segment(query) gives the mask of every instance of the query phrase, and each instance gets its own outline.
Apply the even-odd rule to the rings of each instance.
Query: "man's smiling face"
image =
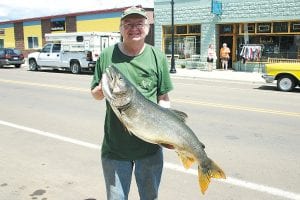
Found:
[[[148,34],[149,30],[149,27],[148,20],[143,17],[142,16],[133,14],[127,17],[121,21],[120,31],[123,37],[123,40],[126,41],[137,41],[144,40]]]

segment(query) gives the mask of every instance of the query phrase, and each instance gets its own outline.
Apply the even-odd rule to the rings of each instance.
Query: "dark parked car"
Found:
[[[21,51],[17,49],[13,48],[0,48],[0,67],[3,67],[5,65],[13,65],[17,68],[20,68],[21,65],[24,64],[24,57]]]

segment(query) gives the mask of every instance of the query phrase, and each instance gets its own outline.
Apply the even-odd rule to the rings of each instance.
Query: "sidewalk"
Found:
[[[176,68],[176,73],[171,73],[171,77],[182,77],[197,78],[216,79],[231,80],[242,81],[246,81],[256,83],[265,83],[265,80],[260,76],[263,74],[256,72],[245,72],[230,70],[224,71],[226,70],[221,70],[217,69],[210,72],[208,71],[204,71],[197,69]]]

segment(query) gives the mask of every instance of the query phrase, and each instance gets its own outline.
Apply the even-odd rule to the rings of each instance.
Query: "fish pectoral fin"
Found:
[[[189,116],[185,113],[181,111],[173,109],[168,109],[175,114],[181,121],[186,122],[186,120],[188,117]]]
[[[222,169],[214,162],[209,158],[208,166],[204,167],[198,166],[198,174],[199,184],[202,194],[204,194],[208,187],[211,178],[221,178],[226,179],[226,176]]]
[[[160,145],[168,149],[175,149],[175,147],[173,145],[164,143],[160,143]]]
[[[133,133],[127,129],[128,132],[130,136],[133,136]]]
[[[182,163],[185,168],[185,169],[189,169],[195,161],[195,159],[191,157],[189,157],[182,153],[178,153],[177,151],[179,157],[180,157]]]

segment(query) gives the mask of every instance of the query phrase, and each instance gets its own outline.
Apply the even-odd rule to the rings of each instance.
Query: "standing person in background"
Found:
[[[97,100],[102,100],[104,97],[101,85],[102,75],[108,67],[112,64],[117,67],[140,92],[147,98],[163,107],[170,107],[170,103],[168,93],[173,87],[169,73],[168,63],[165,55],[158,49],[145,43],[145,39],[149,31],[150,27],[145,10],[138,7],[132,7],[125,10],[121,16],[120,32],[124,41],[104,49],[97,61],[95,71],[91,85],[91,92],[93,97]],[[139,194],[140,200],[151,200],[158,199],[158,190],[161,178],[163,166],[163,157],[162,148],[158,145],[146,142],[138,138],[129,132],[122,124],[113,111],[108,102],[106,102],[106,112],[104,130],[104,137],[101,150],[101,157],[103,172],[105,180],[107,196],[107,200],[127,200],[132,179],[133,171]]]
[[[208,71],[212,71],[213,69],[213,65],[214,59],[218,58],[216,57],[216,53],[213,45],[211,44],[209,44],[207,55],[207,69]]]
[[[230,56],[229,57],[230,51],[230,49],[228,48],[226,43],[223,43],[222,48],[220,50],[220,58],[222,66],[223,71],[224,69],[227,70],[228,68],[228,63]]]

